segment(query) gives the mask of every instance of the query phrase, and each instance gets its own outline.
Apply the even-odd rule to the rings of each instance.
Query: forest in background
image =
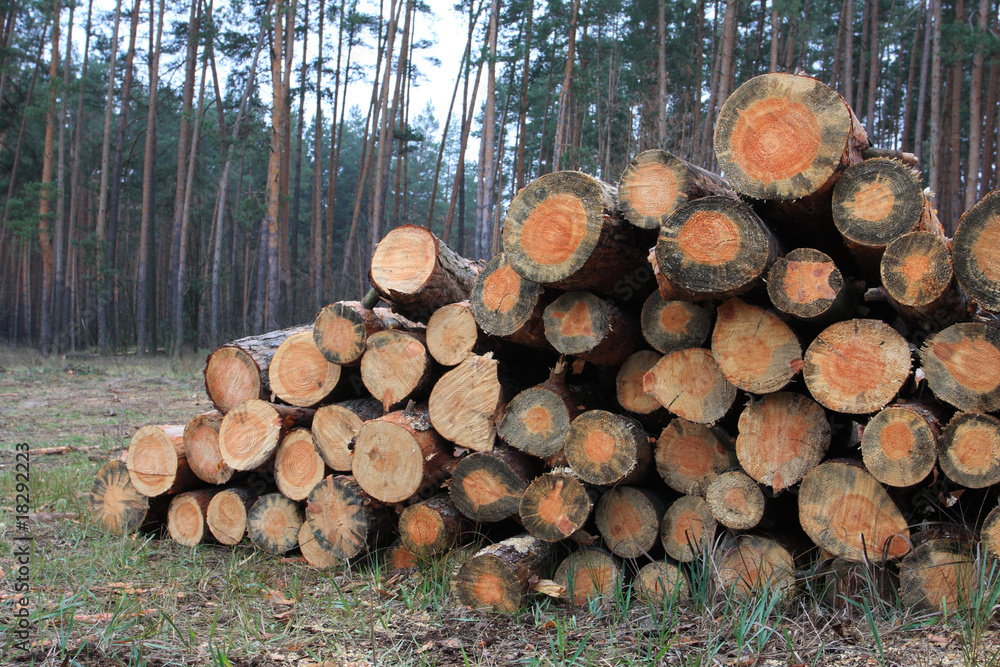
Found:
[[[466,257],[489,258],[499,250],[499,232],[507,202],[529,180],[558,169],[578,169],[615,183],[633,155],[658,146],[713,171],[712,129],[720,106],[739,83],[767,71],[802,71],[830,84],[849,101],[876,146],[915,153],[945,228],[951,234],[962,212],[999,183],[1000,47],[997,0],[490,0],[464,0],[452,8],[466,24],[464,58],[441,66],[454,78],[429,107],[413,108],[409,102],[425,42],[415,38],[415,23],[430,20],[431,9],[420,0],[223,0],[192,0],[166,9],[164,0],[119,0],[111,13],[94,6],[93,0],[0,0],[0,340],[52,352],[82,349],[171,353],[214,346],[228,339],[311,320],[321,306],[339,299],[359,299],[367,289],[367,260],[380,237],[399,224],[423,224]],[[369,91],[363,98],[349,93],[360,83]],[[478,141],[478,160],[464,157]]]

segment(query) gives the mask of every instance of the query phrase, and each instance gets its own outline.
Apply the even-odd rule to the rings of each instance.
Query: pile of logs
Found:
[[[986,196],[959,219],[953,239],[947,238],[908,155],[872,149],[860,123],[842,97],[811,77],[772,73],[745,82],[726,102],[714,133],[723,179],[660,149],[636,155],[616,187],[576,171],[542,175],[517,194],[505,215],[502,253],[483,265],[457,255],[425,228],[404,225],[386,234],[371,258],[372,291],[364,302],[331,303],[308,325],[235,341],[212,352],[205,367],[205,390],[217,409],[183,425],[142,427],[124,457],[101,468],[90,496],[94,521],[118,533],[163,520],[178,544],[250,542],[273,555],[297,549],[316,567],[331,567],[381,548],[395,567],[486,537],[489,544],[463,562],[453,578],[457,598],[469,607],[515,610],[537,590],[578,603],[631,580],[636,594],[654,600],[687,590],[691,563],[711,565],[721,587],[793,591],[798,570],[828,571],[835,598],[858,583],[858,567],[897,572],[904,599],[933,607],[961,605],[973,581],[980,550],[1000,553],[1000,402],[1000,193]]]

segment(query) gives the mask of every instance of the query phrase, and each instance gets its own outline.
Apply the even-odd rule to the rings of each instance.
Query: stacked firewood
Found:
[[[771,73],[746,82],[725,102],[714,134],[722,178],[659,149],[637,155],[615,187],[578,171],[545,174],[516,194],[505,217],[502,253],[483,265],[457,255],[425,228],[404,225],[386,234],[371,259],[372,292],[364,302],[337,302],[321,310],[313,324],[235,341],[212,352],[205,367],[205,388],[218,411],[196,416],[186,425],[141,428],[124,458],[103,467],[90,494],[94,517],[107,528],[125,533],[164,516],[171,537],[182,544],[250,542],[275,555],[297,548],[319,568],[348,562],[396,540],[387,557],[402,565],[489,534],[492,543],[462,562],[454,581],[457,598],[469,606],[513,611],[537,590],[577,602],[613,589],[629,575],[638,594],[655,599],[685,586],[686,562],[711,563],[722,587],[793,589],[801,569],[833,572],[834,586],[851,586],[856,567],[898,570],[902,595],[916,603],[955,608],[973,583],[979,545],[1000,554],[1000,419],[1000,331],[992,314],[1000,309],[1000,191],[989,194],[961,217],[953,239],[947,238],[908,155],[873,149],[852,110],[838,94],[810,77]]]

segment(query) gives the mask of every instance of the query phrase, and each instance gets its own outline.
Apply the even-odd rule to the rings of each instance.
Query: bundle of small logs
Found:
[[[457,598],[470,607],[515,611],[536,591],[580,602],[630,581],[637,595],[654,600],[685,591],[692,564],[711,566],[721,589],[793,591],[803,570],[828,574],[830,594],[837,600],[875,571],[914,604],[961,606],[982,557],[1000,552],[1000,361],[1000,191],[991,192],[963,215],[948,239],[908,154],[874,149],[851,109],[837,93],[811,77],[770,73],[745,82],[726,102],[715,129],[715,149],[724,179],[660,149],[636,155],[616,187],[576,171],[543,175],[516,194],[505,216],[502,253],[483,265],[460,257],[425,228],[407,225],[389,231],[370,258],[372,291],[364,302],[337,302],[321,310],[313,324],[237,340],[210,353],[204,387],[218,411],[195,416],[185,425],[142,427],[123,457],[101,468],[90,496],[93,517],[110,530],[127,533],[159,520],[179,544],[250,542],[277,555],[297,548],[317,568],[345,564],[379,548],[396,567],[484,538],[489,544],[462,562],[453,579]]]

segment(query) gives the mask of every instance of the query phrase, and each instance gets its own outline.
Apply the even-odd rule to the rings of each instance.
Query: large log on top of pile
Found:
[[[565,290],[587,289],[605,294],[615,293],[615,278],[633,274],[643,265],[645,252],[633,242],[633,228],[626,225],[618,216],[615,187],[580,172],[560,171],[541,176],[519,191],[508,208],[503,227],[503,246],[507,259],[518,274],[532,281]]]
[[[379,242],[372,257],[370,274],[371,284],[383,299],[392,304],[394,310],[419,321],[426,321],[436,309],[444,305],[468,299],[482,266],[457,254],[425,228],[413,225],[403,225],[392,230]]]

